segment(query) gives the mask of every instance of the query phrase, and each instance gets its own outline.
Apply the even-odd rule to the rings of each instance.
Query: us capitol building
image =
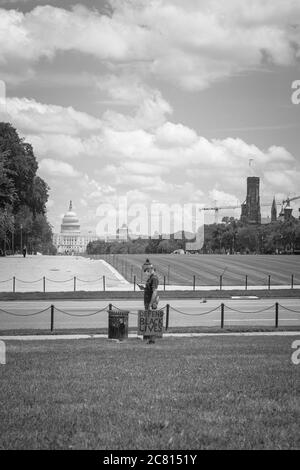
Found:
[[[61,227],[61,232],[53,235],[53,243],[56,248],[58,254],[64,254],[70,255],[82,253],[85,253],[88,243],[100,239],[96,234],[85,234],[81,233],[79,220],[76,214],[73,210],[72,205],[72,201],[70,201],[69,209],[63,217]]]

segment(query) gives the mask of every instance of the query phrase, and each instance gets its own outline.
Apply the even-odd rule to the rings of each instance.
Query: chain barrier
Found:
[[[85,317],[92,316],[105,311],[107,312],[111,311],[109,309],[110,305],[114,309],[118,311],[123,311],[127,309],[122,309],[112,304],[105,307],[94,312],[87,314],[73,314],[64,310],[54,307],[56,311],[70,316],[77,317]],[[276,304],[271,305],[262,309],[254,311],[244,311],[233,308],[223,303],[225,309],[238,313],[243,314],[256,314],[264,312],[275,308]],[[169,309],[182,315],[191,316],[200,316],[207,315],[211,313],[220,309],[222,304],[208,311],[200,313],[193,314],[193,313],[184,312],[170,305]],[[37,312],[26,314],[19,314],[12,312],[10,312],[0,308],[0,313],[8,314],[8,315],[24,317],[29,316],[33,316],[41,314],[51,309],[51,305],[49,307]],[[289,308],[279,304],[277,306],[293,313],[300,314],[300,311]],[[129,313],[136,315],[138,311],[129,310]],[[166,305],[157,309],[158,310],[166,310],[167,304]],[[142,309],[137,310],[143,310]]]
[[[103,278],[101,277],[97,279],[93,280],[83,280],[77,277],[77,279],[76,277],[77,281],[85,283],[89,283],[98,282],[102,280]]]
[[[277,305],[282,308],[291,312],[300,314],[300,311],[294,310],[284,306],[280,304]]]
[[[54,280],[47,278],[44,279],[50,282],[59,283],[64,283],[68,282],[73,281],[74,277],[71,278],[67,280]]]
[[[0,312],[6,314],[13,316],[20,317],[28,317],[38,315],[43,313],[49,310],[52,307],[47,307],[46,309],[36,312],[28,314],[18,314],[13,312],[9,312],[5,310],[0,308]]]
[[[13,280],[13,278],[11,278],[9,279],[0,281],[0,283],[4,283],[9,282]]]
[[[73,314],[69,312],[67,312],[63,310],[56,307],[55,308],[56,311],[69,316],[74,317],[87,317],[95,315],[104,311],[106,311],[108,310],[108,306],[105,307],[105,308],[97,310],[96,312],[93,312],[89,314]]]
[[[260,313],[261,313],[275,307],[275,304],[272,305],[268,307],[255,311],[241,311],[237,309],[235,309],[224,304],[224,307],[226,307],[226,309],[239,313],[251,314]]]
[[[27,281],[16,278],[14,279],[19,282],[28,284],[40,282],[44,279],[43,278],[37,279],[39,280],[31,281]]]
[[[195,314],[187,313],[188,312],[183,312],[171,306],[170,305],[170,310],[172,310],[180,314],[188,316],[200,316],[209,314],[219,309],[220,309],[221,305],[220,305],[215,308],[209,311]]]

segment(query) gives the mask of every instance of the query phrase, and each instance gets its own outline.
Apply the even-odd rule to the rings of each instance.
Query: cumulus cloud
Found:
[[[46,133],[76,135],[80,132],[81,133],[95,131],[101,129],[102,124],[100,119],[95,118],[88,114],[83,112],[77,111],[72,107],[65,107],[54,105],[40,103],[33,99],[21,98],[8,98],[6,103],[8,112],[14,121],[16,126],[26,131]]]
[[[167,122],[157,129],[156,134],[156,141],[159,146],[166,147],[186,147],[196,142],[197,138],[197,135],[195,131],[181,124],[176,124],[169,122]]]
[[[53,177],[60,177],[75,178],[80,176],[80,172],[73,168],[73,166],[68,163],[55,160],[51,159],[43,159],[39,164],[39,169],[40,173]]]
[[[16,10],[1,10],[0,21],[0,63],[9,67],[15,60],[34,64],[42,58],[52,59],[57,53],[75,51],[111,63],[122,66],[126,63],[131,72],[140,74],[144,77],[149,74],[189,90],[203,89],[216,81],[244,71],[256,68],[265,63],[271,63],[284,66],[295,63],[300,53],[300,3],[295,0],[278,1],[270,0],[252,0],[250,4],[236,0],[228,0],[222,3],[214,0],[180,2],[172,0],[157,0],[149,2],[114,1],[112,15],[106,15],[79,5],[75,6],[70,10],[51,6],[39,6],[25,14]],[[119,88],[112,83],[114,97],[122,101],[134,101],[133,94]],[[144,92],[138,89],[137,94]]]
[[[32,143],[40,164],[40,172],[51,177],[77,178],[77,188],[82,194],[85,200],[97,201],[110,199],[117,192],[124,195],[131,191],[135,191],[163,201],[198,202],[211,205],[216,199],[220,205],[232,205],[245,198],[245,181],[249,173],[249,158],[253,160],[251,170],[264,181],[264,197],[272,199],[273,194],[281,192],[283,187],[288,188],[290,192],[296,192],[299,178],[299,166],[296,159],[283,147],[273,145],[267,149],[262,149],[239,138],[211,139],[205,138],[189,127],[167,121],[154,127],[140,128],[127,126],[119,127],[112,124],[105,118],[98,119],[74,109],[41,104],[33,100],[10,99],[11,120],[21,130],[27,141]],[[79,158],[80,165],[84,162],[86,174],[84,178],[75,166],[64,161]],[[122,113],[124,123],[135,118]]]

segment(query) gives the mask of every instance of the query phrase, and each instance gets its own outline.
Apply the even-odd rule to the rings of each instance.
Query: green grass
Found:
[[[104,256],[104,259],[113,264],[131,283],[135,274],[138,283],[141,279],[141,267],[147,256],[156,268],[162,284],[165,275],[167,284],[180,285],[193,285],[193,276],[196,275],[196,285],[219,286],[220,275],[226,270],[223,276],[223,285],[232,286],[245,286],[245,276],[248,275],[248,286],[263,285],[268,287],[268,275],[271,275],[271,284],[276,285],[291,285],[291,275],[294,274],[294,284],[300,284],[300,256],[292,255],[176,255],[156,254],[142,255],[116,255]]]
[[[72,300],[105,300],[109,303],[113,300],[143,299],[143,291],[130,292],[118,291],[104,292],[94,291],[90,292],[86,291],[81,291],[77,292],[59,292],[43,293],[39,292],[9,293],[0,293],[0,301],[23,300]],[[160,291],[159,295],[161,299],[191,299],[195,298],[218,299],[222,299],[231,298],[231,296],[256,296],[260,298],[300,298],[300,289],[292,289],[260,290],[222,290],[200,290],[194,291],[190,290],[182,291]]]
[[[272,326],[233,325],[231,326],[226,326],[222,329],[217,326],[197,326],[169,327],[167,331],[165,329],[163,333],[220,333],[243,332],[258,332],[291,331],[300,331],[300,326],[291,325],[285,326],[280,326],[276,328]],[[103,328],[73,328],[55,329],[52,333],[50,329],[0,329],[0,336],[12,336],[43,335],[96,335],[101,334],[108,335],[108,328]],[[128,330],[130,334],[137,334],[137,327],[129,327]]]
[[[7,364],[0,367],[1,386],[0,391],[0,449],[185,449],[286,449],[299,448],[299,381],[300,367],[291,363],[291,344],[293,337],[269,337],[257,338],[228,336],[196,339],[163,339],[150,346],[137,339],[119,343],[101,340],[7,343]]]

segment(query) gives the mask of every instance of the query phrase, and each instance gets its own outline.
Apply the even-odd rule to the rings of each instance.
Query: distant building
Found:
[[[271,222],[276,222],[277,220],[277,207],[275,199],[275,196],[273,199],[271,210]]]
[[[260,179],[259,177],[247,177],[247,194],[245,202],[241,206],[241,221],[250,224],[261,224],[260,199],[259,189]]]
[[[117,228],[116,236],[116,240],[114,241],[128,241],[129,237],[129,232],[128,228],[126,224],[123,224],[118,230]]]
[[[285,207],[284,210],[284,221],[287,221],[291,219],[292,217],[293,219],[292,215],[292,211],[293,211],[292,207],[291,207],[289,202],[288,202]]]
[[[86,252],[86,248],[89,242],[94,241],[100,238],[94,234],[90,233],[86,234],[81,233],[79,220],[76,214],[73,210],[72,205],[72,201],[70,201],[69,209],[63,217],[61,227],[61,232],[53,235],[53,244],[56,246],[58,254],[66,254],[68,255],[84,253]]]

